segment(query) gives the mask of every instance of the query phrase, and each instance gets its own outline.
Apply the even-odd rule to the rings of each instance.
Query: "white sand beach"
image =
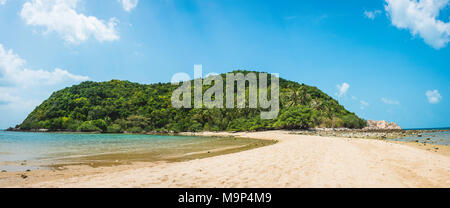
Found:
[[[3,185],[10,187],[18,186],[23,187],[450,187],[450,155],[422,149],[409,145],[371,139],[358,139],[296,135],[286,131],[267,131],[248,133],[199,133],[195,135],[210,136],[232,136],[279,140],[276,144],[241,152],[183,162],[165,163],[143,163],[103,168],[79,168],[75,170],[69,169],[54,173],[55,177],[45,177],[39,172],[29,174],[29,181],[18,184]],[[439,150],[448,153],[446,148]]]

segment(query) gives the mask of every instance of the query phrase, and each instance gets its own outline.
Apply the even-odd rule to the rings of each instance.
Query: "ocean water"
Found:
[[[107,164],[118,162],[143,161],[155,161],[185,158],[195,159],[195,155],[206,155],[214,151],[218,152],[230,149],[248,148],[252,146],[265,145],[261,140],[229,138],[205,137],[178,136],[141,135],[119,134],[85,134],[63,133],[43,133],[21,132],[12,132],[0,131],[0,170],[13,171],[20,171],[49,168],[61,164],[94,164],[98,164],[102,163]]]
[[[395,141],[400,141],[413,142],[418,141],[422,143],[425,142],[431,144],[441,145],[445,145],[450,146],[450,131],[439,131],[441,132],[436,132],[422,133],[420,137],[419,136],[407,137],[392,139]]]

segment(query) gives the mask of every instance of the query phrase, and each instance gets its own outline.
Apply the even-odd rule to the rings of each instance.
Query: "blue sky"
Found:
[[[317,87],[335,98],[348,109],[366,119],[394,121],[405,128],[430,127],[450,127],[450,49],[448,45],[450,33],[450,0],[432,0],[426,3],[407,0],[337,1],[188,0],[153,0],[149,1],[125,0],[0,0],[0,129],[20,123],[31,111],[54,91],[85,80],[104,81],[115,79],[127,80],[142,83],[168,82],[176,72],[185,72],[193,74],[193,64],[202,64],[205,74],[212,72],[220,73],[243,69],[279,73],[281,77]]]

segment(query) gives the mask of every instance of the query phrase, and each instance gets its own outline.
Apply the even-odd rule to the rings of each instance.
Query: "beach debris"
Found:
[[[431,138],[426,138],[426,140],[431,140]]]
[[[437,150],[440,148],[436,147],[433,149]]]
[[[21,174],[21,178],[24,179],[28,178],[28,176],[24,174]]]
[[[30,172],[32,170],[28,169],[27,168],[26,172]]]
[[[3,173],[4,173],[8,172],[5,170],[0,171]]]
[[[21,165],[24,166],[26,165],[26,162],[22,162]]]

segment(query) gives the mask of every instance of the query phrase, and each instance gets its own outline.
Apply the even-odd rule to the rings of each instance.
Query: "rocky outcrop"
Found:
[[[370,130],[393,130],[391,129],[401,130],[401,127],[395,123],[394,122],[390,122],[390,123],[384,120],[378,121],[368,120],[367,123],[367,127],[366,127],[363,129]]]

